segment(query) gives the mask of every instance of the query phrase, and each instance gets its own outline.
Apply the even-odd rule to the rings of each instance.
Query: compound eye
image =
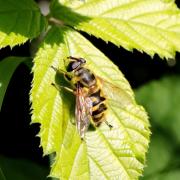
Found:
[[[81,64],[82,63],[78,61],[74,61],[72,64],[72,69],[74,70],[78,68]]]
[[[81,62],[76,61],[72,61],[72,63],[71,61],[67,67],[67,71],[69,72],[73,71],[79,67],[81,63]]]
[[[74,62],[70,62],[66,68],[67,72],[69,72],[73,71],[72,67],[72,63]]]

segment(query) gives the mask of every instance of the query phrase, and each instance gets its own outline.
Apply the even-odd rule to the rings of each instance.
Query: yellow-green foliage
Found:
[[[56,157],[50,175],[62,179],[111,179],[137,179],[142,173],[145,161],[145,156],[148,146],[150,132],[148,118],[143,108],[135,103],[133,92],[122,74],[113,63],[80,34],[69,28],[65,28],[53,27],[42,44],[34,60],[35,64],[33,70],[34,74],[33,85],[31,93],[31,98],[33,111],[32,122],[41,123],[41,129],[39,136],[41,139],[41,144],[45,155],[56,151]],[[103,90],[108,100],[107,101],[108,108],[106,118],[113,126],[112,130],[104,123],[94,131],[87,131],[85,141],[81,141],[75,126],[72,122],[74,122],[74,108],[75,104],[73,95],[62,90],[59,92],[50,84],[55,81],[55,72],[50,66],[52,65],[64,69],[64,59],[70,55],[80,57],[84,57],[87,61],[87,67],[96,75],[110,82],[114,86],[111,86],[107,83],[103,84]]]

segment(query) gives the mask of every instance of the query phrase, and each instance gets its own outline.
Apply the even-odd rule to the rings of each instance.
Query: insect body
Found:
[[[83,88],[86,92],[86,97],[84,98],[89,98],[92,102],[92,112],[90,113],[92,117],[93,123],[94,121],[95,126],[99,126],[104,120],[103,118],[105,110],[107,109],[105,102],[106,98],[104,96],[100,87],[99,86],[99,82],[97,77],[88,69],[84,67],[85,63],[86,63],[85,59],[81,58],[77,58],[73,57],[69,56],[71,57],[67,57],[70,59],[70,62],[67,68],[68,73],[69,72],[73,72],[74,74],[74,75],[71,79],[71,80],[76,86],[76,88],[80,88],[79,87]],[[78,87],[77,85],[78,83]]]
[[[75,111],[76,121],[76,125],[81,138],[83,139],[91,121],[96,127],[97,127],[101,125],[102,122],[105,122],[110,128],[112,127],[104,118],[105,112],[107,108],[106,103],[106,99],[103,94],[101,88],[99,87],[99,83],[100,83],[97,77],[88,69],[84,67],[85,63],[86,63],[85,59],[81,58],[76,58],[71,56],[67,58],[70,60],[70,61],[67,67],[67,73],[64,73],[66,79],[72,83],[74,87],[73,89],[76,96],[76,106]]]

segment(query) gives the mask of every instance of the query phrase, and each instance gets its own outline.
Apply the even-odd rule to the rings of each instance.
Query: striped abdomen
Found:
[[[83,67],[81,67],[75,71],[75,77],[78,77],[78,80],[83,86],[88,88],[88,95],[92,101],[93,106],[92,111],[92,119],[97,127],[98,126],[103,122],[103,119],[104,113],[107,108],[105,104],[105,97],[103,97],[101,89],[98,86],[97,80],[96,79],[93,73],[89,70]]]
[[[94,93],[93,93],[89,96],[91,99],[93,104],[92,113],[92,118],[96,126],[99,126],[103,121],[103,119],[104,113],[107,108],[105,104],[105,96],[104,98],[101,94],[101,90],[99,89]]]

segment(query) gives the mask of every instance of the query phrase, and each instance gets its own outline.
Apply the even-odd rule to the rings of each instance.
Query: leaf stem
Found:
[[[63,21],[60,20],[53,17],[50,17],[48,20],[50,25],[51,24],[55,24],[59,26],[64,26],[65,25]]]

